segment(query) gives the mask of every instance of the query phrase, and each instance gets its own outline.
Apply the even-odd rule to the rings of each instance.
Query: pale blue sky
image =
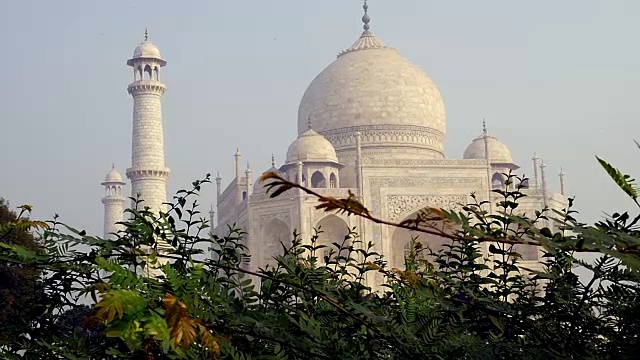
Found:
[[[125,89],[133,76],[125,63],[142,39],[145,26],[168,62],[162,76],[168,87],[164,105],[167,166],[171,167],[170,195],[207,173],[219,170],[226,184],[233,173],[233,153],[237,145],[257,175],[268,167],[272,151],[280,161],[296,134],[297,105],[308,84],[341,50],[351,45],[361,32],[361,2],[357,0],[199,1],[139,0],[86,1],[4,0],[0,1],[0,39],[3,49],[0,59],[0,106],[2,117],[0,151],[3,156],[0,194],[14,205],[29,203],[36,207],[35,217],[48,218],[57,211],[65,222],[101,235],[102,227],[101,182],[114,161],[122,174],[130,162],[131,100]],[[568,175],[568,187],[587,221],[630,204],[594,162],[596,153],[640,177],[636,162],[640,154],[631,140],[640,137],[638,98],[640,91],[640,52],[638,44],[640,2],[636,0],[540,0],[534,1],[488,0],[484,1],[370,0],[373,31],[388,45],[395,47],[434,78],[442,93],[448,111],[447,157],[459,159],[468,143],[480,132],[482,118],[486,116],[490,132],[506,143],[527,174],[531,174],[531,155],[535,149],[547,162],[550,187],[558,188],[557,174],[563,165]],[[203,193],[202,203],[208,208],[216,191],[211,184]]]

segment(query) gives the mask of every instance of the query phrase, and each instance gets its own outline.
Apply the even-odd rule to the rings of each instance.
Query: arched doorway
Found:
[[[338,248],[333,243],[339,244],[343,249],[339,255],[346,257],[350,254],[346,248],[352,246],[352,240],[350,239],[344,240],[351,231],[348,225],[344,220],[337,216],[332,214],[325,217],[316,224],[315,229],[318,230],[318,245],[323,245],[327,247],[319,250],[316,254],[320,263],[325,264],[325,258],[331,254],[332,250],[334,259],[338,254]]]
[[[253,256],[259,256],[262,258],[261,267],[268,265],[273,266],[278,262],[273,257],[283,255],[283,244],[288,250],[292,245],[293,236],[288,225],[282,220],[275,218],[268,221],[263,227],[262,234],[263,248],[262,246],[263,252],[260,254],[253,254]]]
[[[311,178],[312,189],[313,188],[325,188],[326,186],[326,181],[324,175],[319,171],[315,171],[317,172],[314,172]]]
[[[330,178],[330,188],[337,188],[337,178],[335,174],[335,173],[331,173]]]
[[[492,188],[495,189],[499,189],[503,187],[504,183],[504,176],[500,173],[496,172],[492,177],[491,182],[492,180]]]
[[[392,242],[390,247],[391,253],[387,258],[388,263],[391,268],[405,269],[405,259],[409,254],[411,241],[414,239],[422,245],[422,252],[418,256],[431,262],[434,260],[429,255],[431,249],[434,253],[444,248],[444,244],[452,242],[448,237],[432,234],[428,234],[423,232],[401,228],[394,228],[392,231]],[[419,227],[445,232],[445,234],[455,234],[454,226],[441,220],[430,218],[434,217],[428,215],[430,219]],[[416,212],[406,217],[403,221],[417,218],[420,211]]]

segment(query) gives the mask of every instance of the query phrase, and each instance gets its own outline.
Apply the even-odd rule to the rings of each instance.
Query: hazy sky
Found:
[[[169,195],[209,172],[220,171],[225,185],[233,174],[233,154],[237,145],[256,176],[269,166],[272,151],[281,162],[290,142],[295,139],[298,102],[312,78],[333,61],[339,51],[350,46],[361,33],[361,2],[357,0],[199,1],[141,0],[86,1],[2,0],[0,6],[2,56],[0,62],[1,155],[0,195],[15,205],[26,203],[36,206],[34,216],[45,219],[58,212],[66,223],[102,234],[102,181],[113,161],[123,174],[130,161],[132,100],[125,90],[133,75],[125,63],[141,40],[146,26],[168,63],[161,74],[168,88],[164,101],[166,162],[172,171]],[[640,137],[640,49],[638,45],[640,0],[435,1],[431,0],[370,0],[371,28],[382,40],[425,70],[435,81],[443,95],[448,114],[446,150],[448,158],[460,158],[466,146],[480,133],[482,117],[488,120],[489,131],[510,147],[514,158],[530,176],[533,150],[546,160],[550,187],[558,189],[558,173],[562,165],[568,175],[568,186],[586,220],[597,220],[603,211],[611,212],[630,205],[597,165],[594,155],[605,157],[632,174],[640,175],[635,165],[640,155],[632,140]],[[205,189],[201,202],[208,208],[216,191],[212,184]]]

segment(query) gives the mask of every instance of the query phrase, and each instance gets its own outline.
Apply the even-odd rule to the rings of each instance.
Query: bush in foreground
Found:
[[[207,222],[201,215],[195,200],[202,186],[210,179],[195,182],[191,190],[178,192],[167,214],[156,216],[140,206],[126,211],[132,216],[116,240],[106,240],[86,234],[53,220],[39,235],[41,252],[11,244],[0,244],[0,260],[42,272],[36,285],[44,291],[28,327],[15,330],[0,351],[5,358],[52,359],[62,358],[119,359],[417,359],[421,358],[468,359],[631,358],[639,346],[640,322],[640,242],[636,225],[640,218],[618,213],[590,227],[577,221],[571,207],[560,213],[541,212],[531,219],[517,215],[518,200],[525,195],[519,189],[499,192],[502,197],[500,214],[487,214],[485,202],[468,203],[461,213],[426,208],[414,221],[388,225],[449,236],[450,241],[442,250],[430,254],[415,240],[403,269],[391,269],[370,244],[362,244],[354,232],[346,239],[337,239],[328,258],[318,258],[324,253],[315,236],[307,242],[292,233],[293,245],[276,257],[278,265],[255,272],[244,270],[241,265],[249,255],[243,245],[243,232],[232,228],[225,237],[210,236]],[[318,197],[318,207],[329,212],[340,211],[381,223],[355,198],[339,199],[323,197],[270,173],[262,177],[274,197],[296,188]],[[543,270],[531,273],[521,265],[517,244],[537,244],[545,250]],[[632,180],[607,163],[599,160],[617,184],[636,202],[637,194]],[[371,292],[363,279],[380,272],[386,284],[383,292]],[[458,229],[452,236],[430,225],[432,219],[442,219]],[[592,277],[584,284],[575,273],[576,264],[591,269]],[[585,252],[600,253],[600,258],[593,265],[577,259],[576,255]],[[547,218],[558,222],[561,230],[555,233],[540,224]],[[202,246],[212,248],[214,259],[199,260]],[[489,242],[493,260],[484,259],[479,248]],[[80,298],[89,298],[90,308],[80,304]],[[516,184],[522,181],[509,175],[509,182]]]

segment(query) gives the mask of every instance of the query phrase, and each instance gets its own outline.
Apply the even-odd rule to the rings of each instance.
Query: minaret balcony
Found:
[[[166,90],[166,86],[162,83],[156,80],[139,80],[130,84],[127,89],[129,94],[134,95],[144,93],[157,93],[164,94]]]
[[[126,201],[125,197],[121,196],[109,196],[102,198],[102,204],[107,205],[123,205]]]
[[[134,180],[163,178],[166,179],[170,176],[170,172],[169,168],[159,169],[149,169],[133,168],[133,167],[126,170],[126,176],[130,179]]]

